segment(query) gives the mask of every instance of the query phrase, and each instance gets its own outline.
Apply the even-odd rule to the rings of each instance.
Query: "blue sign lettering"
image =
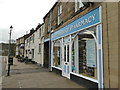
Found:
[[[95,24],[100,23],[100,12],[99,14],[100,9],[99,11],[100,8],[96,8],[96,9],[85,15],[76,20],[68,25],[67,25],[54,33],[53,33],[51,37],[53,41],[54,40],[70,34],[83,29],[90,26],[95,25]]]

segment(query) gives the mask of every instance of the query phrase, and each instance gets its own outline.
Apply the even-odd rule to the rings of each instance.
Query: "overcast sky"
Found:
[[[28,33],[31,28],[37,28],[35,27],[39,24],[37,23],[43,23],[43,18],[52,7],[57,0],[0,0],[0,41],[6,41],[4,42],[8,41],[8,37],[9,37],[8,35],[10,26],[12,25],[13,27],[12,35],[12,39],[15,39],[26,34],[26,31],[28,31]]]

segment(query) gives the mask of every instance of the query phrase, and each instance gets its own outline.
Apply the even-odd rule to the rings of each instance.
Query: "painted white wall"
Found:
[[[42,66],[43,66],[44,62],[43,63],[44,57],[43,58],[44,52],[44,36],[43,38],[44,32],[44,25],[42,25],[35,33],[35,44],[33,45],[37,46],[35,48],[35,62],[36,62]],[[39,43],[41,47],[41,52],[39,52]],[[41,37],[40,34],[40,30],[41,32]]]
[[[44,34],[44,23],[40,28],[29,37],[25,40],[25,52],[24,50],[25,54],[24,52],[25,56],[24,54],[25,58],[27,55],[29,59],[32,59],[32,53],[30,56],[29,51],[26,55],[26,49],[28,52],[28,50],[32,51],[33,48],[34,50],[34,61],[41,65],[42,67],[44,63],[43,59],[44,61],[44,36],[43,38]],[[27,39],[28,39],[33,36],[34,33],[34,44],[32,39],[29,43],[27,43]],[[41,44],[41,52],[39,52],[39,44]],[[41,31],[41,38],[40,35],[40,31]],[[41,30],[40,30],[40,29],[41,29]]]

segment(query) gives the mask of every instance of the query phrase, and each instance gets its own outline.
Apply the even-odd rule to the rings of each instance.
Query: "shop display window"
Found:
[[[78,36],[75,35],[77,34],[73,34],[72,36],[72,40],[74,40],[72,44],[72,72],[77,73],[78,73],[78,67],[77,69],[78,65],[78,62],[77,64],[78,60]],[[75,40],[74,38],[75,36]],[[77,46],[77,47],[76,48],[76,46]]]
[[[74,36],[73,34],[72,37],[74,37],[73,41],[72,46],[72,72],[83,75],[84,76],[90,77],[96,79],[97,79],[97,53],[96,38],[95,40],[96,36],[96,27],[92,28],[79,32],[75,37]]]
[[[61,54],[60,41],[58,40],[56,41],[54,41],[53,46],[53,66],[60,67],[61,69]]]

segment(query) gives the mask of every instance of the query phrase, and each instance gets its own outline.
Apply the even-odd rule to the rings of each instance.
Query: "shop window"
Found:
[[[53,47],[53,66],[60,67],[61,69],[61,54],[60,41],[58,41],[58,40],[54,42]]]
[[[84,76],[90,77],[96,79],[97,79],[97,53],[96,38],[96,27],[92,28],[91,28],[88,30],[83,31],[77,34],[74,39],[72,46],[72,72],[80,74]]]
[[[77,38],[75,38],[73,43],[72,46],[72,72],[78,73],[78,62],[77,64],[78,60],[78,36],[75,37]],[[74,37],[74,35],[71,36]]]

